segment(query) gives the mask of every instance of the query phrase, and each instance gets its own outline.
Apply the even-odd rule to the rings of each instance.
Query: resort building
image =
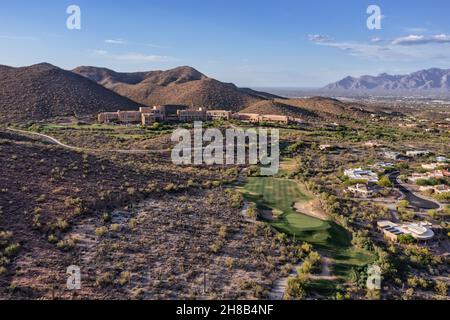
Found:
[[[106,112],[98,114],[98,119],[97,119],[99,123],[110,123],[115,121],[119,121],[119,116],[117,112]]]
[[[140,123],[141,121],[141,112],[139,111],[119,111],[117,112],[119,120],[117,121],[124,123]]]
[[[154,106],[155,110],[159,110],[164,116],[164,121],[179,121],[178,111],[179,112],[180,111],[189,109],[189,107],[184,105],[161,105],[159,106]]]
[[[371,183],[377,183],[379,180],[378,175],[374,172],[370,170],[363,170],[362,168],[359,168],[355,169],[348,169],[344,171],[344,174],[351,180],[364,180]]]
[[[274,123],[289,124],[290,120],[291,119],[287,116],[277,115],[260,115],[259,118],[259,122],[262,123]]]
[[[199,110],[192,109],[180,110],[177,111],[178,119],[179,121],[184,122],[205,121],[207,120],[207,112],[201,108],[197,109]]]
[[[230,120],[232,116],[232,112],[231,111],[221,110],[208,110],[206,111],[208,119],[215,120]]]
[[[259,123],[259,114],[245,113],[237,113],[233,114],[233,119],[240,121],[254,123]]]
[[[392,241],[398,241],[398,237],[401,235],[411,235],[415,239],[419,241],[424,241],[433,239],[435,234],[431,228],[433,226],[429,223],[423,222],[415,223],[399,224],[389,221],[379,221],[377,224],[378,227],[383,233],[386,238]]]
[[[142,125],[148,125],[160,121],[177,121],[184,122],[203,121],[221,119],[226,120],[235,119],[241,121],[252,123],[273,123],[288,124],[293,121],[291,117],[279,115],[264,115],[248,113],[237,113],[233,114],[231,111],[221,110],[205,110],[201,108],[194,109],[184,105],[160,105],[151,107],[140,107],[138,111],[124,111],[100,113],[98,116],[98,122],[103,123],[115,122],[124,123],[142,123]]]

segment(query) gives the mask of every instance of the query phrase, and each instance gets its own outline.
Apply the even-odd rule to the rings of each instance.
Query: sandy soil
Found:
[[[329,218],[325,211],[324,211],[320,202],[317,198],[309,201],[303,201],[295,203],[294,208],[297,212],[313,217],[323,220],[329,220]]]

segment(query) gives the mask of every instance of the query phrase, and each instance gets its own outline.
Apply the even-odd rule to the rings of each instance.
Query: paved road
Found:
[[[415,194],[399,182],[398,178],[400,174],[399,172],[396,172],[389,175],[389,178],[394,185],[404,196],[406,200],[408,200],[411,205],[412,206],[417,208],[418,209],[428,210],[435,209],[439,209],[441,206],[437,203],[420,197]]]

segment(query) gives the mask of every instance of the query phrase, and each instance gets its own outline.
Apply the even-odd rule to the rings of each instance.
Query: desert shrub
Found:
[[[107,272],[99,274],[96,278],[96,285],[100,287],[105,287],[109,286],[112,282],[112,274],[108,272]]]
[[[20,245],[18,244],[12,244],[8,246],[4,249],[4,254],[6,257],[10,257],[16,254],[20,249]]]
[[[435,288],[436,293],[439,295],[446,297],[448,294],[448,286],[445,282],[441,281],[436,281]]]
[[[304,276],[302,275],[297,277],[289,279],[287,287],[284,298],[288,300],[300,300],[306,298],[307,292],[307,288],[309,284],[308,276]]]
[[[110,215],[106,212],[104,212],[103,214],[102,212],[101,219],[103,223],[105,223],[109,222],[111,219]]]
[[[128,228],[133,229],[135,229],[136,228],[138,224],[138,220],[134,218],[133,218],[129,220],[128,223]]]
[[[95,232],[96,236],[100,238],[101,237],[103,237],[106,233],[107,235],[108,229],[107,227],[98,227],[100,228],[96,228]]]
[[[75,248],[76,243],[75,239],[71,238],[67,239],[65,239],[58,242],[57,245],[58,248],[65,251],[69,251]]]
[[[47,237],[47,241],[50,243],[57,243],[58,241],[58,237],[53,234],[51,234]]]
[[[131,273],[127,271],[122,271],[119,278],[117,281],[118,284],[122,286],[123,286],[129,283],[131,279]]]
[[[69,223],[66,220],[59,218],[58,217],[57,221],[53,222],[50,226],[51,229],[54,230],[66,231],[69,227]]]
[[[121,229],[121,225],[119,224],[112,224],[110,227],[110,231],[115,232],[119,232]]]
[[[12,239],[13,233],[10,231],[1,231],[0,234],[0,246],[6,246],[11,239]]]
[[[241,208],[243,203],[244,199],[241,193],[235,190],[229,189],[227,189],[226,192],[228,196],[230,201],[230,205],[234,208]]]

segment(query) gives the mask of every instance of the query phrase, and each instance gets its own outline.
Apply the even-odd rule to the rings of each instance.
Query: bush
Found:
[[[112,282],[112,277],[111,273],[107,272],[106,272],[97,276],[96,281],[96,285],[100,287],[105,287],[111,284]]]
[[[415,238],[414,237],[410,235],[403,234],[398,236],[398,242],[402,244],[413,244],[415,242]]]
[[[384,176],[379,180],[378,185],[381,187],[389,188],[393,186],[393,185],[388,176]]]
[[[71,239],[68,239],[62,240],[57,243],[57,247],[62,250],[67,251],[69,251],[75,248],[76,243],[75,239],[69,238]]]
[[[121,272],[120,277],[117,281],[117,282],[119,285],[123,286],[129,283],[131,278],[131,273],[127,271],[123,271],[125,272]]]
[[[20,245],[18,244],[12,244],[8,246],[7,246],[4,251],[4,255],[7,257],[9,257],[15,255],[20,249]]]
[[[101,237],[103,237],[106,233],[107,235],[108,229],[107,227],[98,227],[100,228],[96,228],[95,232],[96,236],[100,238]]]
[[[307,276],[297,276],[297,277],[289,279],[287,287],[284,298],[288,300],[300,300],[306,298],[307,290],[308,284],[309,286],[309,281]]]
[[[448,287],[446,283],[442,281],[436,281],[435,288],[436,293],[439,295],[446,297],[448,294]]]

